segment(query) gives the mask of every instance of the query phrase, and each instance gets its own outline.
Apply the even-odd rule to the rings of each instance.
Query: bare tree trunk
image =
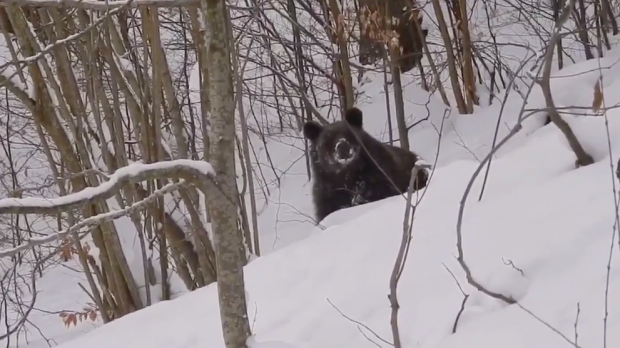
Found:
[[[401,70],[398,64],[400,57],[399,48],[388,43],[388,50],[390,54],[389,59],[390,57],[389,63],[391,70],[394,91],[394,95],[396,115],[398,134],[399,132],[400,147],[409,151],[410,146],[409,145],[408,132],[405,117],[403,93],[402,87]]]
[[[579,11],[573,12],[573,16],[579,30],[577,31],[579,39],[583,45],[584,49],[584,52],[586,56],[586,60],[594,59],[594,55],[592,53],[591,46],[588,34],[586,11],[585,7],[584,0],[578,0],[579,6]]]
[[[251,335],[247,314],[243,269],[245,262],[245,256],[241,232],[237,223],[237,196],[235,170],[235,111],[233,91],[233,81],[230,46],[228,42],[225,0],[201,0],[204,19],[207,24],[206,41],[209,76],[209,86],[202,86],[209,89],[211,105],[210,150],[210,161],[216,173],[215,181],[218,188],[208,195],[207,199],[212,219],[219,303],[222,329],[226,348],[245,348],[247,338]]]
[[[558,70],[561,70],[563,67],[563,55],[562,38],[560,37],[557,42],[556,47],[557,47],[558,63]],[[554,0],[553,3],[553,17],[556,22],[558,21],[560,10],[565,1],[561,0]]]
[[[577,167],[586,166],[594,163],[594,159],[587,153],[581,145],[578,139],[566,121],[562,119],[555,105],[552,95],[550,84],[550,79],[553,55],[554,55],[554,48],[560,35],[560,30],[573,11],[576,0],[570,0],[568,7],[564,7],[555,25],[555,31],[550,40],[546,49],[542,70],[542,76],[538,81],[543,93],[548,111],[548,115],[550,119],[562,132],[566,137],[569,145],[577,157],[576,164]]]
[[[450,106],[444,86],[438,81],[441,81],[437,67],[435,63],[432,58],[431,53],[426,42],[422,36],[422,30],[420,22],[416,21],[412,22],[416,25],[416,29],[420,36],[420,41],[422,44],[423,51],[426,56],[434,80],[439,82],[435,83],[437,89],[443,101],[446,106]],[[420,67],[422,66],[420,63]]]
[[[611,26],[613,36],[618,34],[618,24],[610,4],[609,0],[602,0],[602,15],[605,20],[606,23],[608,20]],[[606,30],[610,29],[606,25]]]
[[[345,100],[341,100],[342,110],[342,115],[344,115],[344,111],[354,105],[354,95],[351,70],[349,60],[349,55],[347,45],[347,39],[345,36],[344,18],[340,10],[340,8],[336,0],[327,0],[329,3],[323,0],[322,4],[324,8],[326,21],[334,25],[330,28],[331,32],[330,37],[333,43],[337,44],[339,49],[339,53],[335,62],[336,75],[340,84],[339,88],[342,92],[341,97]],[[330,12],[332,20],[334,21],[330,21]]]
[[[462,76],[466,99],[465,98],[467,112],[470,114],[473,113],[473,105],[479,103],[478,97],[476,91],[475,81],[472,61],[473,61],[471,37],[470,37],[468,16],[467,13],[466,1],[459,0],[454,2],[454,3],[458,8],[453,9],[458,23],[459,40],[462,51],[461,60],[463,76]]]
[[[456,67],[456,59],[455,54],[452,48],[452,45],[448,29],[439,0],[431,0],[433,7],[444,44],[446,49],[447,63],[449,71],[450,80],[459,113],[463,114],[467,114],[467,110],[465,102],[458,80],[458,73]]]

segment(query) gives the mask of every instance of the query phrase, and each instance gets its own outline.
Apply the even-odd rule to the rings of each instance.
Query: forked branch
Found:
[[[126,6],[130,2],[129,6],[135,8],[144,6],[154,8],[170,8],[194,6],[198,6],[200,0],[113,0],[107,1],[93,0],[1,0],[0,7],[7,7],[11,5],[38,7],[66,7],[100,11],[104,11]]]
[[[33,247],[54,241],[85,226],[94,225],[115,219],[143,208],[164,195],[177,189],[181,186],[188,183],[194,183],[206,193],[210,179],[214,174],[213,169],[209,163],[201,161],[183,160],[173,160],[147,164],[135,163],[119,169],[113,174],[109,176],[109,180],[96,187],[89,187],[81,191],[65,196],[49,199],[29,197],[25,198],[6,198],[0,200],[0,214],[57,214],[76,207],[95,203],[112,197],[125,185],[143,181],[167,178],[180,178],[185,180],[167,185],[156,191],[149,197],[126,208],[90,217],[75,224],[66,230],[38,238],[32,238],[27,242],[16,247],[0,251],[0,258],[10,257],[18,253]]]
[[[550,84],[550,79],[552,63],[556,44],[560,38],[561,29],[570,16],[575,6],[576,0],[569,0],[563,9],[561,14],[556,22],[554,31],[547,45],[543,63],[542,76],[537,82],[541,87],[543,95],[545,99],[548,115],[553,124],[555,124],[565,136],[571,148],[577,157],[576,166],[586,166],[594,163],[593,158],[584,150],[576,136],[566,121],[563,120],[558,112],[553,99]]]

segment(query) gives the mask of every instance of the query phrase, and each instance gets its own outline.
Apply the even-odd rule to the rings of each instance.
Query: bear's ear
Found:
[[[323,126],[322,126],[316,122],[312,121],[309,121],[304,124],[303,131],[304,137],[311,141],[315,141],[323,130]]]
[[[345,116],[344,117],[347,123],[352,126],[358,128],[362,128],[363,119],[363,115],[362,111],[358,108],[356,107],[352,107],[345,112]]]

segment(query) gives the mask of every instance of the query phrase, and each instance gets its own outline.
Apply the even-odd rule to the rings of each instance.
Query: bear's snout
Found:
[[[345,161],[345,162],[349,160],[353,157],[354,153],[353,154],[353,149],[349,143],[349,142],[344,139],[341,139],[336,143],[335,148],[335,159],[340,162],[341,161]]]

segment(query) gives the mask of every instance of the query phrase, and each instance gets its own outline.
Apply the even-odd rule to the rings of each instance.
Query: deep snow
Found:
[[[495,161],[485,199],[479,203],[474,196],[468,202],[463,230],[465,257],[476,279],[491,290],[513,296],[523,306],[573,340],[577,308],[579,304],[578,342],[581,347],[602,347],[606,274],[615,216],[612,176],[608,161],[600,161],[587,168],[573,169],[574,157],[553,128],[518,150]],[[325,231],[251,262],[245,270],[251,323],[258,340],[283,341],[298,347],[372,347],[371,339],[386,347],[366,329],[345,318],[339,311],[371,328],[379,336],[389,341],[388,280],[400,239],[404,205],[402,197],[392,197],[383,201],[338,212],[327,218]],[[417,212],[411,249],[399,290],[401,330],[405,346],[440,347],[540,347],[569,345],[559,335],[515,305],[508,306],[475,291],[467,285],[455,257],[455,221],[463,189],[477,164],[472,161],[458,161],[436,170],[430,186]],[[60,347],[79,347],[139,346],[146,347],[222,347],[215,287],[211,286],[166,303],[161,303],[107,325]],[[620,343],[620,318],[616,293],[620,282],[617,257],[612,265],[609,295],[607,337],[609,347]],[[449,269],[469,296],[455,335],[450,334],[463,297]],[[518,173],[522,180],[516,184],[502,173]],[[522,271],[508,266],[509,261]]]
[[[476,279],[491,290],[513,296],[527,309],[574,341],[577,327],[579,347],[602,347],[607,270],[615,217],[613,189],[614,177],[610,162],[604,116],[577,117],[563,115],[597,164],[574,170],[574,158],[565,139],[554,126],[541,127],[544,115],[537,113],[524,122],[524,129],[495,155],[482,202],[477,202],[484,170],[474,186],[466,208],[463,230],[465,258]],[[305,175],[301,138],[272,137],[267,146],[275,165],[273,169],[259,140],[253,143],[272,194],[267,198],[258,196],[261,246],[266,254],[246,267],[249,314],[258,343],[253,347],[354,347],[389,346],[363,326],[369,327],[383,339],[391,342],[389,323],[388,281],[401,237],[404,202],[400,196],[338,212],[325,219],[320,227],[313,227],[310,186]],[[437,97],[430,97],[413,84],[405,80],[406,112],[411,120],[430,118],[410,131],[410,146],[436,167],[430,187],[416,214],[413,243],[399,290],[402,338],[407,347],[557,347],[570,345],[554,331],[515,305],[507,306],[469,288],[456,259],[456,218],[462,193],[479,162],[490,151],[497,126],[500,140],[515,123],[523,101],[512,91],[501,116],[497,98],[492,106],[478,109],[474,116],[449,113]],[[223,347],[214,285],[153,306],[95,330],[102,323],[81,322],[77,327],[65,328],[57,314],[60,310],[81,309],[89,299],[77,285],[84,277],[66,265],[50,269],[38,283],[37,309],[30,316],[28,348],[36,348],[59,344],[64,348],[88,346],[96,348],[116,345],[161,348]],[[607,107],[620,103],[619,52],[611,51],[606,58],[567,66],[551,81],[557,107],[572,107],[564,112],[591,115],[593,87],[602,71]],[[388,138],[381,74],[368,74],[369,83],[357,87],[366,93],[357,104],[365,113],[364,123],[370,132],[385,142]],[[526,50],[505,43],[522,43],[531,51],[540,47],[520,29],[518,20],[508,25],[506,15],[492,18],[494,23],[503,25],[495,34],[505,42],[498,46],[502,56],[515,56],[510,66],[513,70],[522,62]],[[615,256],[611,264],[608,295],[607,346],[617,346],[620,340],[618,293],[618,262]],[[612,159],[616,163],[620,149],[618,110],[607,112],[610,124]],[[450,271],[469,295],[455,335],[450,334],[464,297]],[[540,91],[536,86],[525,109],[535,110],[545,106]],[[478,41],[487,40],[488,34],[476,27]],[[272,169],[282,177],[278,188]],[[125,235],[127,244],[135,243],[133,235]],[[13,338],[7,346],[18,346]],[[519,80],[521,92],[526,84]],[[616,238],[614,252],[620,247]]]
[[[477,202],[483,175],[476,180],[466,205],[462,231],[465,259],[476,279],[490,290],[515,298],[520,305],[507,305],[478,292],[468,285],[456,258],[456,219],[463,192],[479,162],[470,157],[481,157],[488,152],[493,134],[482,130],[492,129],[499,113],[491,107],[475,115],[450,117],[450,124],[439,144],[440,153],[445,153],[417,210],[411,246],[399,289],[401,335],[405,347],[467,348],[569,347],[576,338],[579,347],[608,347],[620,345],[620,306],[617,295],[620,284],[618,257],[610,258],[610,252],[618,253],[620,246],[614,226],[616,215],[614,188],[618,186],[610,159],[603,115],[570,120],[597,162],[587,167],[574,169],[575,158],[562,134],[553,126],[538,128],[539,121],[531,122],[494,159],[482,201]],[[270,341],[289,347],[387,347],[390,340],[388,282],[400,241],[405,204],[403,197],[393,197],[382,201],[335,212],[323,221],[324,231],[317,227],[311,236],[253,261],[245,269],[250,319],[257,342]],[[128,346],[153,347],[223,347],[215,286],[209,286],[171,301],[157,304],[63,344],[61,348]],[[562,85],[583,85],[582,91],[590,90],[596,80],[574,72],[590,70],[598,61],[590,61],[562,72]],[[620,75],[605,74],[605,98],[608,106],[620,101]],[[614,135],[620,132],[617,110],[606,113],[611,136],[612,162],[617,162],[620,145]],[[591,93],[558,93],[557,105],[589,105]],[[500,140],[515,122],[519,108],[508,106],[500,136]],[[430,137],[433,126],[412,131],[411,139]],[[455,333],[453,328],[464,297],[458,285],[469,295]],[[464,151],[458,139],[464,140],[475,148]],[[611,57],[600,61],[604,67],[618,59]],[[425,149],[427,156],[433,153],[432,140]],[[535,107],[538,94],[535,90],[531,103]],[[276,347],[271,342],[257,347]]]

